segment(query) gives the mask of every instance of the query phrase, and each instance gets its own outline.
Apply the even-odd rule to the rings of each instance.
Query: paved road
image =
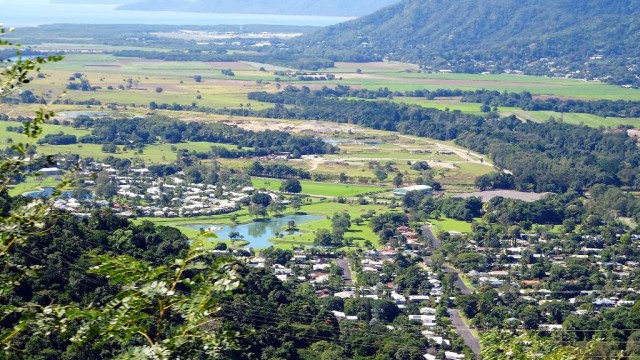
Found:
[[[441,243],[440,239],[435,236],[431,230],[432,229],[428,226],[424,226],[422,227],[423,235],[426,237],[431,240],[432,246],[436,249],[442,248],[441,247]]]
[[[468,288],[466,284],[462,281],[457,271],[454,269],[448,266],[443,266],[443,271],[450,273],[454,273],[455,279],[454,285],[460,290],[461,294],[466,295],[471,294],[474,292],[469,288]]]
[[[454,273],[455,277],[455,286],[459,289],[461,293],[466,295],[474,292],[465,285],[463,281],[460,278],[456,270],[448,266],[443,266],[443,271],[450,273]],[[440,249],[442,245],[440,239],[436,237],[428,226],[424,226],[422,229],[424,236],[431,240],[434,249]],[[430,259],[427,257],[424,259],[425,263],[429,263]]]
[[[343,277],[346,286],[350,286],[353,284],[351,271],[349,267],[348,260],[346,259],[340,258],[342,259],[337,259],[337,263],[340,268],[342,268],[343,272]]]
[[[469,346],[469,347],[476,356],[480,356],[480,344],[479,340],[475,337],[469,328],[465,323],[460,316],[459,311],[455,309],[449,309],[448,312],[453,325],[464,340],[465,345]]]
[[[455,309],[448,309],[448,312],[454,327],[463,339],[465,344],[470,347],[472,351],[476,356],[480,356],[480,346],[479,339],[476,338],[465,323],[460,316],[459,311]],[[443,271],[454,274],[455,278],[455,286],[459,289],[462,294],[471,294],[473,291],[464,284],[456,270],[446,265],[443,267]],[[441,240],[435,236],[429,227],[426,226],[422,228],[424,236],[430,239],[434,249],[439,249],[442,245]],[[426,257],[424,262],[429,263],[430,259]]]

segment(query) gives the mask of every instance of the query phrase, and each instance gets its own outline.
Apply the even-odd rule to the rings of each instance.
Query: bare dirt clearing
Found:
[[[552,193],[535,193],[523,192],[512,190],[496,190],[492,191],[482,191],[467,193],[456,194],[455,197],[463,198],[476,197],[481,198],[483,202],[487,203],[492,199],[496,197],[502,197],[511,199],[520,200],[527,202],[533,202],[541,199],[547,196],[552,195]]]

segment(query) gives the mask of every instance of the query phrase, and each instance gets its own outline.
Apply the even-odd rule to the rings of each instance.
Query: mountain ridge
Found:
[[[308,56],[329,58],[335,61],[370,61],[387,59],[419,63],[429,71],[448,70],[459,72],[502,72],[513,70],[535,75],[564,76],[603,80],[621,84],[639,84],[637,60],[640,56],[640,23],[635,20],[640,14],[640,0],[614,0],[610,1],[586,0],[577,3],[571,0],[540,0],[524,2],[516,0],[477,1],[469,0],[457,0],[446,2],[435,0],[404,0],[399,3],[360,18],[325,28],[295,40],[291,44],[292,52]]]

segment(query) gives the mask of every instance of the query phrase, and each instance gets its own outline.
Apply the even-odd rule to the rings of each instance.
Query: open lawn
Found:
[[[302,186],[302,193],[316,196],[339,197],[352,197],[358,195],[384,191],[385,187],[347,184],[340,184],[317,182],[301,180],[300,182]],[[275,179],[253,178],[252,181],[255,188],[264,188],[278,191],[282,182],[283,181]]]
[[[27,192],[38,191],[45,187],[55,187],[60,183],[53,177],[48,177],[31,177],[27,178],[25,182],[20,183],[10,187],[9,191],[9,195],[15,196],[21,195]]]
[[[452,219],[446,218],[442,218],[437,220],[435,219],[430,219],[429,221],[438,231],[443,232],[449,232],[454,231],[452,232],[470,233],[472,230],[472,224],[468,222]]]

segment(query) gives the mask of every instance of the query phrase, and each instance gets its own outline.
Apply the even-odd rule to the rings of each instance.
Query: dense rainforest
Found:
[[[530,2],[507,0],[490,2],[467,0],[444,1],[434,0],[406,0],[358,19],[325,28],[294,40],[280,52],[298,56],[318,57],[339,61],[354,61],[358,62],[388,59],[421,64],[424,69],[433,71],[446,70],[471,73],[521,71],[527,74],[602,79],[610,83],[639,85],[637,65],[639,30],[636,19],[640,11],[640,1],[615,0],[606,2],[595,0],[577,2],[570,0],[545,0]]]

